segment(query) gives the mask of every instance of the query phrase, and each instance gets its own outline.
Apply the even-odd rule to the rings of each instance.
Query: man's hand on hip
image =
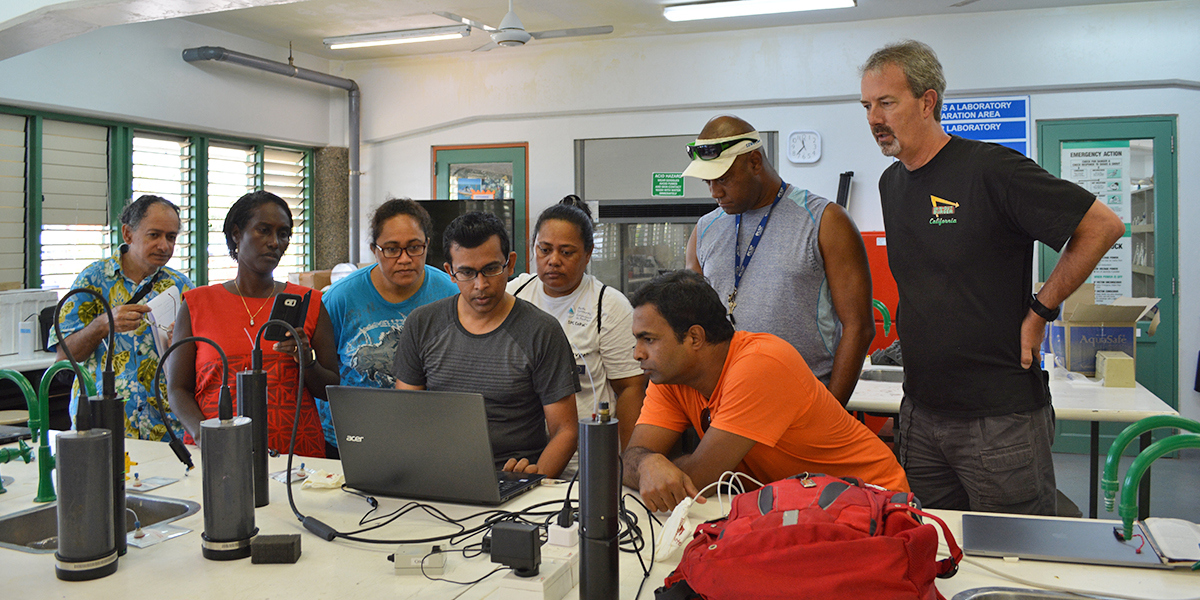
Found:
[[[1041,356],[1040,348],[1044,338],[1047,321],[1029,309],[1021,327],[1021,362],[1022,368],[1029,369],[1036,358],[1040,364]]]

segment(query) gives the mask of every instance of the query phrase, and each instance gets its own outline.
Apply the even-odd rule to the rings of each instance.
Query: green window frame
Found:
[[[191,202],[180,206],[184,224],[190,227],[187,238],[190,245],[177,262],[198,286],[209,284],[209,262],[215,252],[212,248],[224,249],[224,239],[211,240],[210,220],[224,220],[223,210],[210,210],[208,199],[209,149],[213,144],[242,146],[252,150],[253,164],[248,165],[248,180],[253,182],[253,189],[270,189],[279,185],[279,160],[272,161],[267,158],[285,156],[290,160],[283,175],[291,195],[285,199],[293,208],[293,217],[296,221],[289,254],[296,255],[289,265],[292,270],[312,270],[315,265],[313,221],[313,148],[304,146],[129,122],[101,119],[0,105],[0,113],[26,117],[25,164],[25,203],[26,207],[24,284],[25,288],[40,289],[43,283],[41,267],[42,200],[44,196],[43,123],[45,119],[108,127],[108,229],[111,242],[110,252],[114,252],[121,241],[120,228],[116,217],[134,194],[134,140],[137,136],[174,138],[185,141],[189,156],[181,157],[187,161],[186,178],[180,182],[188,188],[179,194]],[[298,246],[304,252],[293,252]],[[219,222],[215,232],[221,233]]]

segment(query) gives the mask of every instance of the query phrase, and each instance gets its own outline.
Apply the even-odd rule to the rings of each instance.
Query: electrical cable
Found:
[[[112,387],[115,383],[115,376],[112,376],[113,358],[115,347],[115,326],[113,314],[110,304],[101,294],[93,290],[85,288],[76,288],[69,291],[61,298],[56,306],[54,327],[56,336],[59,341],[59,346],[70,363],[79,383],[80,401],[77,406],[75,426],[77,431],[85,431],[91,428],[90,404],[83,376],[84,371],[74,356],[62,333],[60,320],[63,306],[71,296],[82,293],[95,296],[104,308],[109,321],[108,342],[108,350],[106,358],[102,392],[113,392]]]
[[[160,358],[153,378],[154,396],[155,401],[153,405],[166,429],[166,433],[170,439],[169,445],[179,460],[190,470],[195,468],[189,452],[170,426],[163,405],[161,395],[160,378],[167,360],[171,353],[183,344],[195,342],[204,342],[215,348],[220,357],[223,369],[222,374],[222,384],[219,398],[223,399],[229,395],[228,378],[229,372],[228,359],[222,348],[212,340],[199,336],[190,336],[173,343]]]

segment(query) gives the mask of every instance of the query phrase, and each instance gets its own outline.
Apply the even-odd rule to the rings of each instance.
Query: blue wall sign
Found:
[[[997,143],[1011,148],[1028,156],[1030,136],[1029,96],[1008,96],[959,99],[944,99],[941,124],[947,133],[969,139]]]

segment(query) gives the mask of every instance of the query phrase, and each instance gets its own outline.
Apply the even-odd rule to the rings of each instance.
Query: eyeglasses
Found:
[[[427,244],[413,244],[406,247],[392,246],[381,247],[376,244],[372,243],[371,249],[378,252],[387,258],[398,258],[402,252],[406,253],[410,258],[416,258],[424,255],[427,248]]]
[[[480,275],[487,277],[495,277],[501,275],[509,265],[509,261],[506,261],[502,264],[496,263],[486,266],[483,270],[479,271],[469,268],[456,269],[452,274],[453,279],[459,282],[468,282],[474,280]]]
[[[693,160],[697,159],[707,161],[716,159],[727,149],[739,143],[748,141],[753,143],[759,141],[752,138],[740,138],[740,139],[708,144],[696,145],[695,142],[687,144],[686,149],[688,156]]]

